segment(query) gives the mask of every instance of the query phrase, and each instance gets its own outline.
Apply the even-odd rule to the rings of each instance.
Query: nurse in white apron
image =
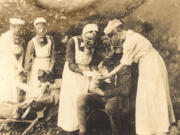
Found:
[[[21,79],[20,72],[24,71],[23,70],[24,52],[24,47],[25,43],[23,38],[22,37],[22,31],[25,21],[18,18],[10,18],[10,30],[2,34],[0,38],[0,96],[0,101],[2,101],[19,102],[19,92],[20,90],[16,84],[18,81],[22,81]]]
[[[43,18],[38,18],[34,21],[34,25],[36,30],[36,36],[30,40],[27,48],[25,60],[25,68],[26,72],[28,72],[27,80],[27,84],[31,87],[31,90],[26,93],[27,97],[25,98],[30,98],[37,97],[41,96],[41,91],[39,90],[41,82],[38,80],[38,74],[39,70],[43,70],[46,72],[51,72],[54,65],[54,58],[55,54],[54,45],[54,41],[52,36],[48,35],[47,34],[46,20]]]
[[[76,107],[77,105],[77,99],[81,93],[82,94],[89,92],[88,91],[89,81],[89,77],[93,74],[90,70],[89,65],[92,60],[92,58],[94,51],[94,47],[93,49],[94,42],[98,29],[97,25],[95,24],[87,24],[83,29],[82,35],[71,38],[68,42],[66,50],[66,60],[64,68],[62,80],[62,84],[60,96],[59,110],[58,119],[58,126],[62,128],[63,130],[68,131],[74,131],[79,129],[78,124]]]
[[[174,121],[175,123],[175,118],[171,100],[170,95],[168,79],[168,75],[165,64],[162,58],[159,54],[153,47],[151,43],[143,36],[131,30],[126,30],[122,29],[122,25],[119,20],[115,19],[115,20],[110,21],[104,31],[106,35],[110,37],[111,41],[114,38],[116,41],[121,40],[125,40],[122,46],[123,52],[122,58],[121,60],[121,64],[117,67],[105,77],[102,78],[110,77],[115,74],[124,66],[130,65],[134,62],[139,64],[139,72],[138,85],[136,99],[136,109],[135,113],[136,119],[136,134],[141,135],[165,135],[169,132],[169,128]]]

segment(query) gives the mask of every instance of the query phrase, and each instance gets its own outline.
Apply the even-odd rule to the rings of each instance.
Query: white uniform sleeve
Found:
[[[121,60],[121,64],[126,65],[131,65],[133,62],[133,58],[135,57],[135,53],[136,43],[134,38],[132,37],[127,37],[124,43],[123,44],[123,55]]]

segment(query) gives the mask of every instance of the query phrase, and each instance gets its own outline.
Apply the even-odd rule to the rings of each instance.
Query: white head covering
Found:
[[[41,23],[46,23],[46,22],[45,18],[41,17],[37,17],[39,18],[36,18],[34,22],[34,26],[38,23],[43,22]]]
[[[17,18],[10,18],[9,20],[10,24],[17,25],[24,25],[25,23],[25,21],[21,19]]]
[[[116,19],[109,21],[107,25],[104,30],[104,32],[106,35],[110,33],[113,29],[121,25],[122,23],[120,20]]]
[[[95,24],[86,24],[83,29],[82,34],[83,34],[90,31],[97,31],[98,33],[98,26]]]

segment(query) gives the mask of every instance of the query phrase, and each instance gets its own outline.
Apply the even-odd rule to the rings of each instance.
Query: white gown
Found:
[[[17,46],[13,44],[13,40],[12,33],[9,31],[5,33],[0,37],[0,99],[1,103],[3,101],[18,102],[18,96],[19,98],[18,92],[18,88],[16,84],[16,81],[20,79],[18,75],[18,69],[22,69],[23,51],[17,49],[23,49]],[[15,50],[22,51],[22,55],[21,55],[19,60],[16,59],[13,53],[13,50],[10,49],[15,48]]]
[[[83,94],[88,92],[89,82],[89,78],[81,75],[77,73],[71,71],[68,66],[68,62],[66,62],[64,68],[62,80],[62,85],[61,90],[59,107],[58,122],[58,126],[67,131],[74,131],[78,129],[79,129],[78,124],[77,113],[76,109],[77,103],[77,99],[81,93],[82,94]],[[75,45],[75,60],[79,67],[80,68],[83,70],[85,70],[89,71],[89,63],[91,62],[92,58],[92,53],[91,55],[87,55],[83,52],[79,50],[78,41],[76,37],[74,37]]]
[[[131,62],[139,63],[139,73],[137,93],[136,100],[136,134],[145,134],[164,133],[169,131],[169,127],[172,122],[175,122],[175,118],[171,101],[170,96],[169,89],[168,76],[165,64],[163,60],[156,50],[152,47],[151,43],[145,38],[139,34],[129,30],[126,35],[126,39],[123,45],[123,55],[121,61],[122,64],[126,65],[130,65],[133,63]]]

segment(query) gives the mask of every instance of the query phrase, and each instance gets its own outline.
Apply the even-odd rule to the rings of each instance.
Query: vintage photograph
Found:
[[[180,22],[180,0],[0,0],[0,135],[180,135]]]

